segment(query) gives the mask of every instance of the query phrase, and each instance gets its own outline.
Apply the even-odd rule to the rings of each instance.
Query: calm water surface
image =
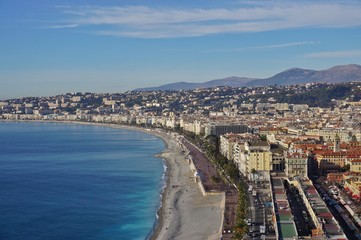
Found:
[[[0,122],[0,239],[27,240],[43,239],[50,240],[80,240],[145,239],[152,229],[156,218],[156,212],[160,204],[160,194],[164,169],[162,160],[153,156],[164,149],[164,143],[157,137],[134,131],[101,127],[70,124],[46,123],[18,123]]]

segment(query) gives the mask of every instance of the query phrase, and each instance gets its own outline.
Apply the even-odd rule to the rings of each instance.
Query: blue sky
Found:
[[[28,96],[46,96],[76,91],[105,92],[121,92],[139,87],[154,86],[180,81],[199,82],[232,76],[253,77],[268,77],[289,68],[296,67],[320,70],[337,65],[353,63],[361,65],[361,2],[348,0],[314,1],[244,1],[240,0],[160,1],[126,1],[62,0],[58,1],[42,0],[0,0],[0,99]]]

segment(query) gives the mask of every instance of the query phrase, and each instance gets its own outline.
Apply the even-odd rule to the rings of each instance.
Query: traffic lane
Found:
[[[252,194],[248,194],[249,207],[251,215],[249,215],[249,218],[251,218],[250,230],[249,233],[259,233],[260,227],[260,225],[263,225],[265,221],[264,216],[264,208],[259,196],[254,197]]]

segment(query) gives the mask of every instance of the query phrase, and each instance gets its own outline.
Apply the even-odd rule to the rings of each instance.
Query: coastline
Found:
[[[195,180],[189,164],[186,155],[176,139],[173,133],[168,133],[161,129],[148,129],[132,126],[114,124],[100,123],[76,122],[82,124],[95,125],[139,131],[156,136],[162,139],[165,145],[164,150],[156,156],[163,159],[167,168],[165,174],[166,185],[161,194],[161,205],[157,212],[158,218],[155,223],[153,230],[147,238],[151,240],[186,239],[206,239],[213,240],[221,238],[222,218],[225,210],[222,207],[223,195],[213,195],[203,196],[202,192]]]
[[[185,153],[174,136],[174,133],[168,133],[161,129],[146,129],[134,126],[104,123],[68,121],[35,121],[31,120],[26,122],[47,122],[71,124],[78,124],[99,126],[138,131],[156,136],[163,140],[165,147],[163,151],[155,156],[163,159],[166,168],[164,175],[166,185],[161,191],[161,199],[160,206],[156,213],[158,217],[156,219],[152,229],[146,238],[151,240],[160,239],[220,239],[221,235],[219,231],[221,229],[223,212],[225,210],[221,207],[223,198],[221,195],[207,196],[203,196],[198,184],[194,181],[194,177],[190,169]]]

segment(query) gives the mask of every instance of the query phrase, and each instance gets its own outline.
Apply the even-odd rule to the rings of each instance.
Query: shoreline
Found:
[[[198,184],[195,182],[184,152],[175,138],[173,133],[168,133],[162,129],[147,129],[135,126],[107,123],[69,121],[33,120],[22,120],[18,121],[7,121],[10,122],[44,122],[70,124],[91,125],[137,131],[159,137],[164,143],[164,150],[154,156],[162,159],[166,168],[165,172],[163,173],[165,185],[161,190],[161,198],[160,205],[156,213],[156,218],[152,229],[145,238],[150,240],[163,239],[220,239],[219,229],[221,229],[223,211],[221,204],[223,198],[221,195],[217,196],[203,196]],[[204,221],[209,224],[201,224]]]

